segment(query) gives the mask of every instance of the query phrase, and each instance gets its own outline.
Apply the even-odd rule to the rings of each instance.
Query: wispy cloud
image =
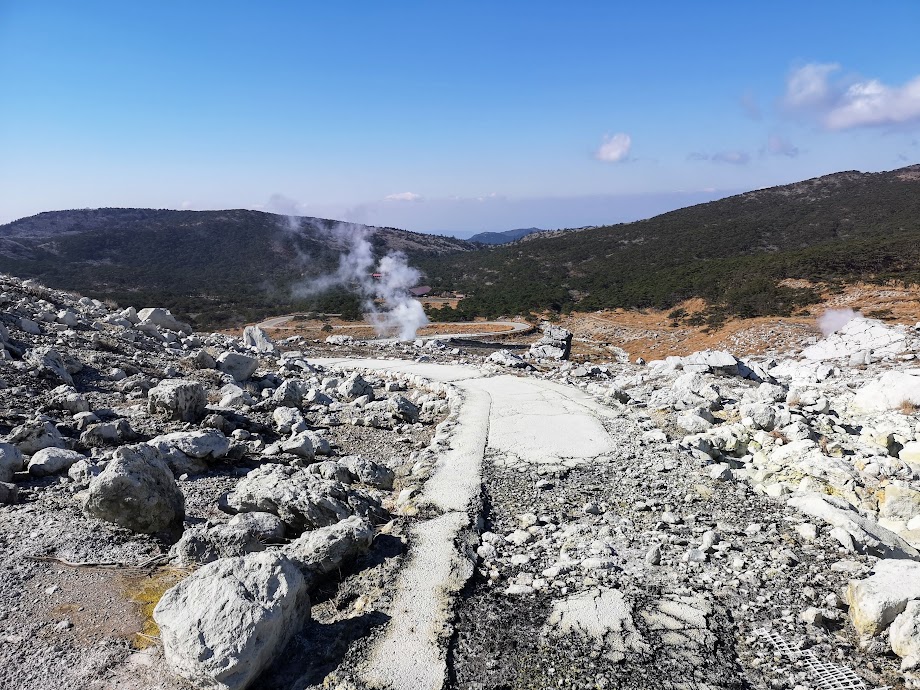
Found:
[[[710,160],[717,163],[725,163],[735,165],[745,165],[750,162],[751,157],[750,154],[744,151],[736,150],[719,151],[712,155]]]
[[[692,152],[688,154],[687,159],[691,161],[704,161],[710,159],[710,154],[703,152]]]
[[[411,192],[402,192],[389,195],[383,198],[385,201],[408,202],[422,201],[422,196],[419,194]]]
[[[809,63],[792,70],[787,77],[785,93],[783,99],[783,103],[787,109],[798,110],[824,107],[833,100],[833,90],[830,80],[830,75],[840,69],[840,65],[836,63]]]
[[[766,152],[772,155],[780,155],[790,157],[795,157],[799,155],[800,151],[791,141],[778,134],[771,134],[768,138],[766,148]]]
[[[605,135],[602,143],[595,153],[595,159],[606,162],[619,162],[627,160],[631,148],[632,142],[631,137],[625,133],[618,133],[611,135]]]
[[[757,98],[753,92],[749,90],[743,93],[739,99],[739,103],[743,111],[750,119],[759,120],[762,118],[762,112]]]
[[[841,67],[836,63],[810,63],[792,70],[787,79],[783,103],[788,112],[814,117],[821,126],[829,130],[843,130],[864,127],[887,127],[920,125],[920,75],[899,86],[885,84],[881,80],[842,76],[835,78]]]

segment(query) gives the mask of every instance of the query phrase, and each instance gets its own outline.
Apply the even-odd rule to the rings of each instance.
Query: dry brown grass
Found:
[[[898,411],[902,414],[906,416],[912,416],[916,414],[920,410],[920,406],[909,400],[903,400],[898,407]]]

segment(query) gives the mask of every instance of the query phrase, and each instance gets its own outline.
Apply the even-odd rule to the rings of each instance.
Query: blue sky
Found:
[[[874,171],[920,162],[920,51],[917,47],[920,2],[704,2],[455,2],[56,2],[0,0],[0,222],[51,209],[108,206],[209,209],[246,207],[324,216],[418,230],[477,231],[529,226],[564,227],[627,220],[740,191],[851,169]]]

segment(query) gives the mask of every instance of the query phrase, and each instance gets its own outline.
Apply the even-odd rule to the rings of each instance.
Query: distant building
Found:
[[[410,294],[415,297],[421,297],[427,294],[432,290],[431,286],[415,286],[417,287],[410,288],[409,291]]]

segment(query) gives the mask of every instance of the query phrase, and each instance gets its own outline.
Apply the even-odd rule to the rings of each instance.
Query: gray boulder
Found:
[[[230,375],[237,381],[244,381],[249,378],[256,372],[259,363],[257,358],[242,354],[233,352],[223,352],[217,359],[217,368],[221,371]]]
[[[107,445],[119,445],[137,439],[138,435],[131,427],[129,422],[123,418],[115,421],[97,424],[89,427],[80,435],[80,443],[86,447],[99,447]]]
[[[74,384],[71,375],[67,369],[61,355],[54,349],[50,347],[41,347],[28,350],[23,359],[30,364],[41,373],[41,375],[60,380],[69,385]]]
[[[260,541],[267,543],[279,542],[285,538],[285,526],[282,520],[275,515],[265,512],[250,512],[236,514],[231,518],[228,524],[255,534]]]
[[[530,347],[529,353],[531,357],[539,359],[549,359],[566,360],[570,357],[573,334],[564,328],[545,322],[541,326],[544,335]]]
[[[920,560],[920,552],[896,534],[859,514],[851,505],[842,499],[811,492],[793,496],[786,504],[811,517],[822,519],[833,527],[851,538],[855,549],[864,553],[882,558],[895,558]]]
[[[170,550],[170,555],[178,567],[185,567],[209,563],[220,558],[236,557],[265,550],[265,546],[255,532],[238,525],[220,524],[193,527],[186,530],[180,539]]]
[[[22,452],[15,446],[9,443],[0,443],[0,482],[10,482],[13,478],[14,473],[24,470],[25,462]]]
[[[19,494],[18,487],[14,484],[6,482],[0,482],[0,505],[11,505],[17,503]]]
[[[201,384],[195,381],[182,379],[166,379],[150,390],[148,394],[148,412],[152,415],[160,416],[179,421],[194,422],[203,416],[207,402],[207,398],[204,389]]]
[[[374,395],[373,388],[358,372],[353,373],[338,386],[337,391],[338,395],[345,400],[352,401],[364,396],[367,396],[369,400],[374,400]]]
[[[502,366],[514,368],[527,368],[528,364],[520,357],[507,350],[503,349],[494,352],[490,354],[486,361]],[[534,348],[531,348],[532,356]]]
[[[323,479],[302,468],[272,464],[260,466],[247,474],[227,497],[227,506],[238,512],[261,511],[277,515],[288,527],[298,534],[306,529],[312,529],[331,525],[354,514],[377,521],[386,519],[386,514],[377,499],[357,489],[347,488],[338,482]]]
[[[155,448],[176,476],[200,474],[208,470],[207,461],[219,459],[227,455],[230,447],[230,440],[217,428],[198,431],[184,432],[176,432],[155,437],[146,443]]]
[[[388,411],[397,418],[408,423],[415,423],[419,421],[419,408],[409,400],[403,396],[398,395],[389,398],[387,405]]]
[[[83,505],[84,510],[88,515],[123,526],[135,532],[148,533],[157,532],[181,523],[184,513],[184,496],[176,483],[168,466],[153,447],[145,444],[117,448],[113,458],[102,472],[92,480]]]
[[[248,326],[244,328],[242,339],[244,346],[252,349],[261,354],[272,354],[277,352],[277,347],[264,330],[257,326]]]
[[[39,477],[49,476],[70,468],[75,463],[86,458],[83,455],[75,451],[59,448],[45,448],[33,454],[28,463],[28,471],[32,476]]]
[[[225,558],[206,565],[165,593],[154,610],[153,617],[159,628],[167,663],[173,671],[197,687],[218,688],[222,690],[244,690],[252,685],[263,671],[273,663],[299,628],[309,619],[310,603],[305,579],[293,562],[277,552],[263,552],[236,558]]]
[[[307,430],[308,426],[301,411],[294,407],[288,407],[282,406],[277,408],[273,411],[272,418],[276,428],[279,434],[284,434],[297,433]]]
[[[356,516],[352,516],[330,526],[306,532],[296,540],[282,549],[283,553],[289,558],[306,574],[322,575],[338,569],[344,563],[367,551],[370,547],[374,537],[374,529],[368,520]]]
[[[13,428],[5,441],[14,445],[25,455],[31,455],[44,448],[54,447],[59,448],[65,447],[64,441],[54,424],[48,421],[32,420]]]
[[[179,321],[174,317],[168,309],[158,308],[144,308],[137,313],[138,322],[142,325],[152,325],[174,331],[183,333],[192,334],[192,329],[190,325]]]

